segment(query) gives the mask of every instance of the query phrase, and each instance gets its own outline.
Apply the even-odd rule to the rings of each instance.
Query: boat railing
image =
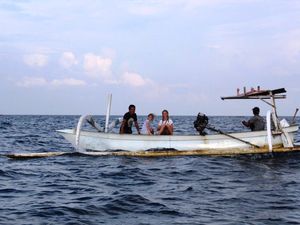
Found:
[[[100,125],[96,123],[94,119],[93,119],[91,115],[82,115],[79,119],[78,124],[77,122],[76,132],[75,141],[76,151],[82,152],[81,151],[85,150],[84,149],[80,149],[80,144],[79,146],[80,140],[80,136],[82,128],[85,122],[87,122],[99,132],[103,132],[105,130]]]

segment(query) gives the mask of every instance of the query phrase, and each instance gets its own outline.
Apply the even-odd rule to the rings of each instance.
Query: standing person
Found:
[[[134,123],[137,130],[138,134],[140,134],[139,126],[137,120],[137,116],[135,112],[135,105],[131,105],[128,107],[129,111],[128,112],[124,114],[122,123],[120,129],[120,134],[132,134],[132,127],[133,123]]]
[[[264,130],[265,128],[265,122],[263,118],[259,115],[260,111],[261,110],[257,107],[255,107],[252,109],[254,116],[252,117],[247,121],[242,121],[242,124],[247,127],[251,129],[251,131],[257,131]]]
[[[169,114],[167,110],[163,110],[162,113],[162,120],[159,121],[157,131],[158,129],[158,134],[161,135],[172,135],[173,133],[173,121],[169,118]]]
[[[154,130],[151,125],[151,124],[154,119],[154,115],[155,114],[152,113],[148,114],[147,119],[144,121],[141,132],[143,134],[152,135],[154,134]]]

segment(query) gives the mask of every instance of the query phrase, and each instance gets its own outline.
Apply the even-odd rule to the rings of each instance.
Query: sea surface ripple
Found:
[[[142,158],[136,157],[117,157],[113,156],[97,157],[73,155],[25,160],[14,160],[4,157],[0,157],[0,224],[133,224],[287,224],[300,224],[300,152],[288,153],[232,156],[222,157],[202,156]],[[55,130],[75,127],[79,116],[12,116],[0,115],[0,153],[23,152],[74,151],[71,145],[55,132]],[[236,131],[244,129],[239,122],[247,117],[211,117],[210,122],[217,128],[227,131]],[[195,118],[190,116],[172,117],[176,126],[175,132],[179,134],[186,134],[195,133],[192,123]],[[104,117],[98,116],[97,121],[104,124]],[[146,117],[139,117],[141,123]],[[295,138],[300,141],[299,132]]]

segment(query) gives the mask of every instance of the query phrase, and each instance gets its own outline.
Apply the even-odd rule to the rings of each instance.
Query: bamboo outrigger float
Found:
[[[238,99],[259,99],[271,106],[271,110],[267,112],[266,120],[267,122],[267,129],[262,131],[243,132],[233,133],[226,133],[213,128],[219,134],[201,135],[148,135],[126,134],[119,134],[110,132],[111,128],[115,125],[117,120],[109,124],[109,120],[112,96],[110,94],[106,117],[105,127],[103,128],[96,123],[91,116],[83,116],[80,118],[76,129],[66,129],[56,131],[74,146],[76,152],[86,155],[99,156],[110,155],[121,156],[170,156],[193,155],[223,155],[246,154],[276,152],[283,152],[300,151],[300,146],[295,146],[294,139],[294,134],[298,131],[298,127],[294,122],[294,118],[290,125],[284,118],[280,122],[277,114],[276,99],[282,99],[286,98],[286,90],[283,88],[272,90],[260,90],[259,87],[246,93],[246,88],[241,94],[238,88],[236,96],[222,97],[221,100]],[[71,153],[61,152],[44,153],[14,154],[6,155],[12,158],[28,158],[63,155]],[[95,129],[95,131],[81,131],[82,125],[86,122],[90,123]]]

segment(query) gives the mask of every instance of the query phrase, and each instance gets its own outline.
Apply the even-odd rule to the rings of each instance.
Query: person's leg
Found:
[[[173,134],[173,130],[171,126],[166,126],[168,134],[168,135],[172,135]]]
[[[168,128],[168,126],[166,126],[163,128],[163,132],[162,130],[161,135],[170,135],[171,134]]]

